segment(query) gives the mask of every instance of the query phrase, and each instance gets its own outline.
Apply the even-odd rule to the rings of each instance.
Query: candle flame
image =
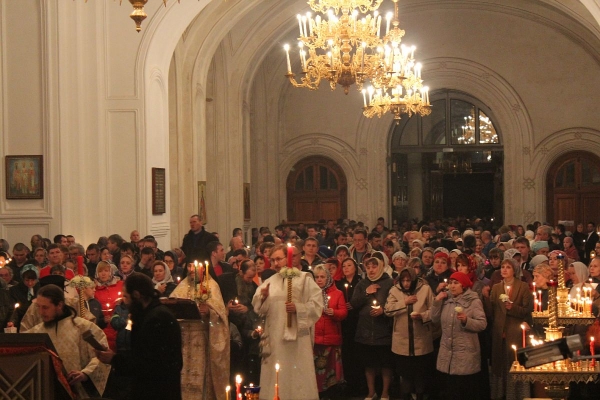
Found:
[[[208,261],[205,261],[205,264],[208,268],[209,262]]]
[[[590,337],[590,341],[593,342],[595,341],[594,337]]]
[[[348,283],[346,283],[344,284],[345,288],[348,288],[349,284],[348,286]]]
[[[226,386],[225,390],[227,391],[225,392],[229,392],[231,389],[231,388],[228,384],[228,386]]]
[[[241,376],[240,375],[236,375],[236,378],[235,379],[237,384],[241,384],[242,380]]]
[[[280,367],[279,363],[276,363],[275,367],[276,371],[279,371]]]
[[[526,325],[522,324],[520,326],[522,330],[525,330],[525,326]]]
[[[289,247],[293,246],[292,245],[292,244],[288,242],[287,245]]]
[[[194,262],[194,265],[197,269],[198,263],[198,262],[196,259]]]
[[[14,307],[15,309],[21,306],[20,305],[19,303],[15,303]]]
[[[514,345],[511,345],[511,348],[516,351],[517,349],[516,345],[512,344]]]

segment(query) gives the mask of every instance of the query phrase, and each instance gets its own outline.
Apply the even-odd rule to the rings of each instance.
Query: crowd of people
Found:
[[[233,384],[238,373],[246,384],[262,385],[261,398],[272,399],[276,392],[284,399],[337,399],[357,397],[386,400],[392,397],[425,399],[520,399],[531,396],[544,397],[543,385],[512,381],[509,372],[513,359],[511,345],[522,346],[523,326],[534,339],[544,339],[544,328],[533,323],[532,310],[548,308],[548,285],[558,280],[559,262],[565,271],[564,280],[574,293],[591,291],[593,316],[598,316],[600,272],[600,243],[595,223],[579,224],[570,233],[563,225],[551,226],[537,222],[526,226],[495,226],[493,220],[463,219],[395,223],[389,229],[381,217],[372,230],[359,221],[322,221],[315,225],[284,225],[254,229],[247,244],[239,228],[224,242],[217,232],[208,232],[197,214],[193,216],[181,247],[162,251],[154,238],[132,231],[128,242],[116,233],[84,247],[72,236],[56,235],[52,241],[35,234],[29,246],[19,242],[9,249],[7,240],[0,241],[0,325],[24,332],[40,332],[46,322],[40,304],[60,303],[53,287],[63,288],[63,302],[74,310],[53,315],[54,320],[79,317],[93,322],[106,338],[107,353],[98,353],[99,360],[113,365],[109,376],[91,360],[94,379],[87,379],[85,364],[75,369],[74,384],[87,383],[82,390],[113,399],[132,398],[132,380],[123,372],[121,356],[136,348],[131,335],[129,298],[132,293],[126,286],[129,278],[147,275],[146,304],[159,304],[152,298],[176,298],[196,300],[204,326],[192,349],[185,349],[185,329],[183,355],[164,365],[195,365],[180,387],[184,398],[225,399],[224,381]],[[585,352],[589,349],[587,328],[569,326],[565,334],[581,334]],[[592,390],[583,385],[571,388],[583,398]],[[72,284],[80,274],[87,277],[85,288]],[[533,289],[541,293],[541,306],[532,294]]]

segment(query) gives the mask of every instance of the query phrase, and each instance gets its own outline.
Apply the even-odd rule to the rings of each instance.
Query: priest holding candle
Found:
[[[287,266],[287,245],[278,245],[273,248],[270,257],[271,264],[276,269],[280,268],[280,272],[275,274],[261,284],[257,290],[252,302],[255,312],[265,317],[264,331],[261,342],[263,360],[260,380],[261,388],[260,399],[273,400],[275,393],[276,375],[275,364],[280,364],[278,388],[280,398],[285,399],[311,400],[319,398],[315,375],[312,340],[314,325],[323,312],[323,293],[310,274]]]

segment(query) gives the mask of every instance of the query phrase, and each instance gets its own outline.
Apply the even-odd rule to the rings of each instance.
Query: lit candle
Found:
[[[590,352],[593,357],[595,354],[595,341],[594,337],[590,337]],[[595,359],[592,359],[591,363],[591,367],[594,368],[595,366]]]
[[[275,367],[276,371],[276,378],[275,389],[275,393],[274,400],[279,400],[279,396],[278,381],[280,367],[279,363],[276,363]]]
[[[236,375],[235,379],[236,383],[236,399],[241,399],[241,385],[242,379],[240,375]]]
[[[515,362],[518,362],[517,353],[517,349],[516,345],[512,344],[514,345],[511,345],[512,349],[514,350],[515,358]]]
[[[231,388],[228,384],[228,387],[227,385],[225,389],[226,391],[226,400],[230,400],[229,395],[229,393]]]
[[[526,347],[526,328],[524,324],[521,324],[520,326],[522,330],[522,347]]]
[[[349,300],[348,295],[348,288],[349,284],[347,283],[344,284],[346,293],[346,298],[347,302]]]
[[[378,305],[377,300],[373,300],[373,303],[372,308],[375,309],[379,309],[380,307],[380,305]]]
[[[511,293],[511,287],[512,286],[508,285],[506,287],[506,293],[509,297]]]
[[[535,300],[534,301],[535,304],[534,309],[536,313],[538,310],[538,306],[539,308],[538,303],[539,305],[537,297],[534,296]]]
[[[541,313],[542,311],[542,291],[540,290],[538,290],[538,299],[540,310]]]
[[[77,255],[78,274],[81,276],[85,275],[84,274],[83,265],[83,256],[79,255],[78,257]]]
[[[209,262],[207,261],[205,261],[205,268],[206,266],[205,271],[207,281],[208,280],[210,279],[209,272]]]
[[[324,308],[329,308],[329,306],[330,296],[327,296],[327,297],[326,307]]]
[[[291,243],[288,243],[287,246],[287,266],[288,268],[292,268],[293,253],[293,249]]]

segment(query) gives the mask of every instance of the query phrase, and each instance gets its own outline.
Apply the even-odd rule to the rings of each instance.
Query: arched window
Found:
[[[502,182],[503,152],[502,137],[492,111],[479,100],[465,93],[453,90],[441,90],[431,94],[432,114],[424,117],[416,116],[401,119],[401,124],[392,126],[391,148],[392,158],[391,175],[393,218],[400,221],[417,216],[428,219],[464,215],[493,216],[501,221],[503,212],[503,186]],[[463,202],[465,196],[477,201]]]

